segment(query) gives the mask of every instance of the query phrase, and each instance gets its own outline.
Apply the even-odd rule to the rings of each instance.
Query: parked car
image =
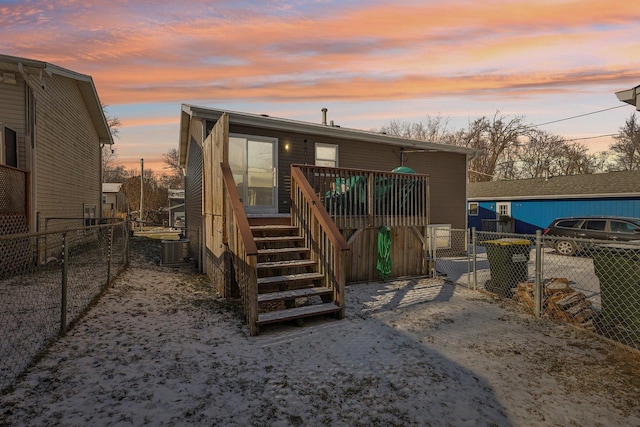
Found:
[[[557,253],[564,255],[572,255],[584,249],[584,242],[581,247],[574,239],[589,239],[600,240],[621,241],[625,242],[635,240],[640,240],[640,218],[604,216],[589,216],[587,217],[578,217],[558,218],[552,221],[550,225],[544,229],[544,235],[552,237],[545,240],[546,245],[556,249]]]

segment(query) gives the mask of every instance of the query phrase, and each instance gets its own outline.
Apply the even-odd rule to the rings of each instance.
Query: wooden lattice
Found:
[[[16,214],[14,213],[26,214],[27,198],[28,198],[26,182],[27,182],[27,172],[12,168],[7,167],[0,165],[0,215],[5,214]]]
[[[30,261],[32,256],[32,252],[29,238],[18,238],[14,239],[0,241],[0,278],[6,277],[20,272],[30,267]],[[14,214],[10,215],[0,215],[0,235],[20,234],[28,232],[28,225],[26,216],[23,214]]]

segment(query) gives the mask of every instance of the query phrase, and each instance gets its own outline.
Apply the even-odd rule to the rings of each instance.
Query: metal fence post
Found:
[[[536,230],[535,251],[536,260],[535,265],[535,279],[534,302],[534,313],[536,317],[540,317],[542,312],[542,297],[543,293],[542,284],[542,261],[541,238],[541,230]]]
[[[125,267],[129,267],[130,259],[130,234],[129,230],[130,228],[130,224],[128,220],[127,222],[122,226],[126,228],[123,230],[123,234],[125,241],[124,245],[125,247]]]
[[[467,256],[467,288],[471,290],[471,256],[469,250],[470,241],[471,237],[470,232],[471,230],[467,228],[468,229],[465,229],[464,237],[465,245],[466,245],[465,252]]]
[[[62,234],[63,259],[62,266],[61,300],[61,313],[60,336],[64,336],[66,334],[67,322],[67,293],[68,265],[69,255],[68,244],[67,231]]]
[[[111,280],[112,258],[113,239],[114,233],[114,226],[110,226],[109,229],[108,253],[108,258],[107,279],[107,285],[109,285]]]
[[[477,239],[476,228],[472,227],[471,231],[472,259],[473,281],[473,289],[477,291],[477,258],[476,247]]]

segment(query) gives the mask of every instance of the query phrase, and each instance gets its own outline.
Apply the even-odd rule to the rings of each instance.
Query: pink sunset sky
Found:
[[[614,93],[640,84],[640,7],[632,3],[603,0],[558,1],[542,0],[511,1],[431,0],[364,1],[360,0],[161,1],[0,0],[0,53],[44,61],[92,76],[102,102],[109,106],[108,112],[122,122],[115,148],[120,163],[137,168],[142,157],[146,166],[162,172],[162,153],[178,146],[180,104],[186,103],[314,122],[321,121],[321,107],[329,108],[328,119],[346,128],[377,129],[393,120],[417,122],[436,115],[447,119],[450,130],[464,128],[474,118],[500,113],[507,116],[524,116],[527,123],[535,125],[562,120],[539,127],[572,140],[578,138],[593,151],[605,150],[613,139],[594,136],[615,134],[635,109],[618,101]],[[585,114],[582,118],[560,120]]]

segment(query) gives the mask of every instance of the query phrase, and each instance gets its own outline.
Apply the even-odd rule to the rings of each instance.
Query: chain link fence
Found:
[[[487,291],[515,301],[537,316],[574,324],[602,335],[632,348],[640,349],[640,241],[624,242],[603,241],[536,235],[490,232],[477,232],[473,230],[450,230],[451,247],[456,249],[437,249],[432,251],[435,269],[434,273],[454,283],[474,289]],[[570,245],[576,250],[572,256],[561,255],[555,248]],[[461,246],[467,249],[460,251]]]
[[[0,342],[0,390],[9,387],[26,368],[58,337],[63,335],[92,306],[114,277],[124,270],[129,261],[129,227],[127,221],[114,224],[92,226],[62,231],[0,236],[0,331],[2,338]]]

